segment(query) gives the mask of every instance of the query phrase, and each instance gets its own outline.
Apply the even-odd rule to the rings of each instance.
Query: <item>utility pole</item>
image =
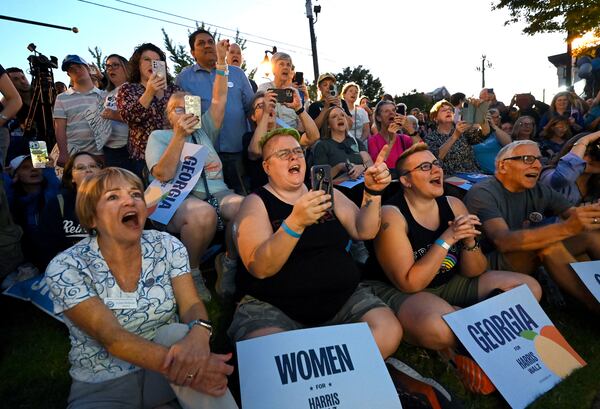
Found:
[[[482,55],[481,59],[482,57],[481,67],[476,67],[477,71],[480,71],[482,75],[482,88],[485,88],[485,72],[486,68],[491,68],[492,64],[487,59],[486,55]]]
[[[316,23],[316,17],[314,21],[313,18],[313,8],[311,0],[306,0],[306,14],[309,21],[309,25],[311,40],[311,45],[313,61],[314,79],[315,85],[319,76],[318,59],[316,41],[316,37],[314,29],[314,24]],[[318,17],[318,13],[322,10],[320,5],[314,7],[315,16]]]

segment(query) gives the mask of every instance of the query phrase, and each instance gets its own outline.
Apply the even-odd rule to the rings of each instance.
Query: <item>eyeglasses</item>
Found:
[[[76,165],[73,169],[73,171],[76,171],[81,172],[89,170],[92,171],[100,170],[101,168],[101,166],[97,164],[91,164],[87,165],[79,164],[80,165]]]
[[[525,164],[529,165],[533,164],[536,160],[541,162],[542,156],[526,155],[519,155],[521,156],[517,156],[506,158],[504,158],[503,161],[510,160],[520,160]]]
[[[119,63],[115,63],[113,64],[105,64],[105,66],[106,70],[113,69],[117,69],[123,66]]]
[[[442,163],[440,160],[436,159],[431,162],[424,162],[420,164],[411,170],[405,171],[401,174],[406,175],[418,169],[424,172],[427,172],[432,170],[433,166],[435,166],[439,168],[442,168]]]
[[[185,114],[185,108],[183,107],[174,107],[171,111],[177,114]]]
[[[265,105],[262,101],[261,103],[256,104],[253,109],[254,109],[254,111],[258,110],[259,109],[264,109]]]
[[[294,158],[295,157],[300,158],[304,157],[304,152],[302,148],[300,147],[295,147],[297,148],[289,149],[283,149],[275,152],[264,159],[265,161],[269,159],[274,156],[275,157],[280,160],[288,160],[288,161]]]

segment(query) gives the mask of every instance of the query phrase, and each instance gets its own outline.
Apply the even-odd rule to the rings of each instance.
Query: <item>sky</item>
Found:
[[[494,88],[498,98],[508,104],[515,93],[531,92],[539,99],[549,101],[558,89],[556,69],[548,60],[547,56],[566,52],[563,33],[528,35],[522,34],[523,24],[503,25],[509,14],[505,11],[492,11],[490,1],[461,0],[422,0],[415,2],[380,0],[361,2],[350,0],[312,0],[322,8],[315,25],[320,72],[339,72],[345,67],[363,66],[380,79],[387,93],[400,95],[414,89],[426,93],[444,85],[451,93],[462,92],[469,96],[477,96],[481,88],[481,73],[475,69],[481,65],[481,57],[484,53],[493,66],[486,70],[486,86]],[[0,38],[4,39],[0,51],[0,63],[6,68],[12,66],[28,69],[28,44],[33,42],[42,54],[58,56],[59,64],[66,54],[78,54],[89,62],[93,61],[87,47],[99,47],[105,55],[117,53],[129,58],[135,46],[144,42],[151,42],[164,49],[161,27],[165,29],[175,42],[187,46],[188,27],[151,19],[95,5],[90,2],[152,16],[184,25],[195,26],[195,21],[204,22],[211,27],[220,26],[222,38],[235,38],[235,28],[250,35],[241,35],[248,40],[244,53],[248,68],[253,69],[263,60],[265,50],[275,46],[291,55],[298,71],[303,71],[307,80],[314,80],[310,43],[309,27],[304,0],[181,0],[168,2],[155,0],[88,0],[22,0],[1,2],[0,14],[80,29],[80,33],[0,20]],[[68,83],[67,75],[59,70],[54,70],[55,79]],[[182,18],[140,8],[136,4],[188,18]],[[264,81],[258,74],[256,79],[259,84]]]

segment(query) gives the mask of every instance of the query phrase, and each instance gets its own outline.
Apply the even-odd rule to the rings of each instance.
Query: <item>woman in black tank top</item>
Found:
[[[306,165],[303,152],[298,142],[299,136],[294,130],[275,129],[265,136],[266,141],[263,146],[263,166],[270,181],[254,194],[248,196],[243,203],[237,218],[237,243],[240,256],[247,271],[239,274],[240,290],[246,295],[240,303],[229,332],[237,341],[289,329],[271,318],[282,313],[284,322],[290,319],[301,326],[323,325],[339,315],[359,288],[360,274],[350,255],[344,250],[350,237],[360,240],[372,238],[377,234],[380,223],[381,192],[392,180],[383,159],[365,171],[365,185],[367,189],[360,209],[334,188],[334,207],[331,209],[331,196],[322,191],[309,191],[304,183]],[[368,322],[382,355],[387,356],[395,352],[401,338],[401,328],[393,312],[370,293],[375,302],[355,319]],[[244,318],[251,303],[263,305],[261,311],[253,311],[251,320]]]
[[[487,259],[480,249],[476,239],[480,233],[476,228],[481,224],[476,216],[469,214],[464,204],[457,198],[443,195],[443,171],[440,163],[428,149],[426,144],[415,144],[401,155],[397,163],[397,168],[403,189],[384,206],[382,213],[382,227],[375,241],[375,252],[382,269],[374,292],[396,312],[404,330],[405,337],[409,342],[428,348],[450,353],[457,344],[456,338],[441,316],[455,310],[454,306],[468,307],[497,289],[506,291],[524,283],[529,285],[535,295],[539,295],[539,284],[530,277],[519,273],[492,271],[486,273]]]

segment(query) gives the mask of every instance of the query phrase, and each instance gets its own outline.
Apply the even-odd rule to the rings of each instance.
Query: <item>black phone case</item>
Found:
[[[320,190],[324,191],[331,196],[332,207],[333,209],[333,181],[331,175],[331,165],[316,165],[311,167],[311,185],[313,191]]]

